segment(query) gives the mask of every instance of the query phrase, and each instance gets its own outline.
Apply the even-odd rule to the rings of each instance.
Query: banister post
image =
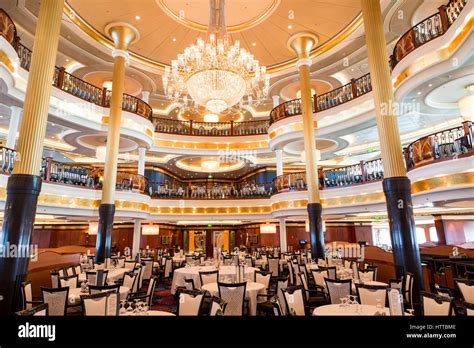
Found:
[[[51,157],[47,157],[46,160],[46,165],[45,178],[45,182],[50,182],[51,175],[51,171],[53,158]]]
[[[446,5],[443,5],[438,8],[438,9],[441,21],[442,28],[443,32],[443,35],[447,31],[449,27],[449,23],[447,13],[447,9]]]
[[[232,119],[230,122],[230,135],[233,136],[234,134],[234,122]]]
[[[366,174],[365,165],[365,161],[361,160],[363,161],[360,161],[361,170],[362,182],[366,182]]]
[[[193,135],[193,120],[190,120],[189,123],[190,127],[189,128],[189,135]]]
[[[356,79],[352,78],[351,81],[352,98],[356,98],[357,96],[357,90]]]
[[[102,94],[101,105],[102,107],[106,107],[107,92],[107,88],[103,87],[105,88],[102,88]]]
[[[59,70],[57,85],[56,87],[62,90],[64,83],[65,68],[64,67],[60,67]]]

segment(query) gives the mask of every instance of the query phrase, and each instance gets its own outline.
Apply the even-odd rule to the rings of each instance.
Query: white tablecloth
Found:
[[[124,268],[117,268],[113,269],[109,269],[109,271],[107,277],[107,281],[114,282],[118,280],[123,278],[124,274],[131,271],[130,269]],[[78,278],[79,282],[86,280],[86,273],[81,273]]]
[[[174,295],[178,287],[185,287],[185,279],[189,279],[192,278],[194,282],[194,286],[197,288],[201,287],[200,283],[199,272],[207,272],[216,270],[215,266],[199,266],[195,267],[185,267],[177,269],[174,272],[171,289],[171,293]],[[227,277],[236,280],[236,266],[220,266],[219,273],[219,280],[222,281]],[[254,273],[259,269],[251,267],[245,267],[245,273],[246,279],[244,280],[250,281],[254,281]]]
[[[249,302],[249,314],[255,317],[257,306],[257,294],[261,293],[265,293],[265,286],[262,284],[254,282],[247,282],[246,289],[246,298]],[[202,286],[202,290],[208,291],[214,296],[219,296],[218,285],[217,283],[210,283]]]
[[[147,313],[148,314],[140,315],[135,314],[132,312],[133,313],[127,312],[119,315],[122,316],[161,316],[175,316],[175,314],[169,312],[161,311],[151,310],[145,313]]]
[[[69,289],[69,298],[68,300],[70,305],[79,305],[81,302],[80,295],[87,295],[90,293],[88,292],[85,293],[81,292],[81,287],[77,288]],[[120,296],[120,300],[125,300],[130,292],[130,288],[123,286],[122,285],[119,289]]]
[[[313,316],[359,316],[357,315],[366,316],[373,316],[378,310],[376,306],[370,305],[359,305],[360,309],[360,314],[356,312],[356,305],[351,305],[346,307],[342,307],[338,304],[328,305],[322,306],[315,308],[313,312]],[[389,308],[386,307],[382,309],[385,314],[390,315]]]

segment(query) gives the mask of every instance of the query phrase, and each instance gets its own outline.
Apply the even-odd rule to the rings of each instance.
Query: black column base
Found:
[[[308,203],[307,207],[309,219],[310,235],[311,251],[311,255],[313,259],[324,259],[325,257],[324,236],[324,232],[322,226],[322,205],[319,203]]]
[[[7,188],[7,196],[5,206],[4,219],[0,241],[0,315],[9,315],[22,309],[21,283],[25,281],[27,276],[29,259],[33,251],[30,245],[31,237],[33,231],[38,197],[41,190],[42,179],[38,176],[23,174],[14,174],[8,179]]]
[[[411,193],[411,181],[406,177],[391,177],[383,180],[383,188],[385,195],[391,236],[394,261],[397,276],[399,278],[407,272],[412,273],[414,278],[413,285],[413,303],[415,311],[419,310],[420,306],[420,292],[423,288],[421,261],[418,244],[416,238],[416,228],[413,213],[413,209]]]
[[[111,251],[112,233],[114,220],[115,208],[115,204],[101,204],[99,208],[99,221],[97,235],[96,246],[95,261],[99,263],[104,263],[105,259],[111,257]]]

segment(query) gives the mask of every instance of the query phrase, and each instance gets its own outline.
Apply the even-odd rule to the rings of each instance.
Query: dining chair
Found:
[[[254,282],[264,285],[264,289],[266,293],[268,293],[270,286],[270,282],[272,275],[272,273],[268,271],[269,272],[264,271],[260,271],[256,270],[255,272],[254,270]]]
[[[307,313],[307,309],[305,297],[304,292],[302,286],[295,286],[284,289],[281,289],[285,303],[287,315],[294,316],[305,316]]]
[[[143,258],[142,261],[143,268],[142,273],[142,280],[147,281],[149,281],[152,275],[153,268],[153,264],[154,262],[152,258]]]
[[[402,290],[403,286],[403,282],[404,278],[403,275],[401,278],[397,279],[390,279],[388,283],[388,287],[391,288],[398,289]]]
[[[460,292],[463,301],[467,302],[468,303],[474,303],[474,280],[462,279],[455,279],[455,282]]]
[[[50,272],[50,273],[52,288],[58,288],[60,286],[59,279],[59,272],[55,270],[54,270]]]
[[[194,279],[192,278],[187,278],[185,279],[184,280],[185,284],[185,288],[188,290],[196,290],[194,283]]]
[[[107,313],[107,299],[109,295],[107,292],[100,292],[100,293],[85,295],[80,295],[83,314],[85,316],[105,316]]]
[[[242,316],[244,312],[245,299],[246,293],[246,282],[240,283],[224,283],[218,282],[219,297],[227,303],[224,313],[225,316]]]
[[[405,308],[408,308],[413,309],[413,283],[414,279],[413,278],[413,274],[409,272],[406,272],[405,276],[404,274],[403,292]]]
[[[74,266],[70,265],[72,266],[68,266],[66,269],[66,276],[74,276],[75,274]]]
[[[130,293],[129,299],[139,299],[147,303],[148,307],[150,307],[153,303],[153,298],[157,281],[157,277],[153,276],[150,280],[148,284],[147,290],[144,292],[139,292],[131,294]]]
[[[44,303],[48,304],[48,310],[50,316],[65,316],[67,311],[67,307],[69,296],[69,287],[47,288],[41,287],[43,302]]]
[[[48,303],[42,303],[38,305],[37,306],[22,310],[15,313],[15,315],[20,316],[46,316],[50,315],[48,310],[49,306]]]
[[[124,267],[131,270],[135,269],[136,263],[136,261],[134,260],[124,260]]]
[[[209,316],[223,316],[224,314],[225,309],[226,305],[226,302],[220,298],[216,296],[212,296],[211,301],[210,311],[209,312]]]
[[[337,279],[337,277],[336,266],[330,266],[326,267],[320,267],[318,268],[327,270],[327,277],[330,279]]]
[[[32,290],[32,281],[26,281],[21,284],[22,302],[22,310],[31,309],[36,305],[42,304],[42,302],[40,301],[33,301]]]
[[[374,285],[356,284],[357,295],[359,299],[359,303],[363,305],[371,305],[375,306],[380,302],[381,305],[385,307],[386,301],[386,292],[387,288],[386,286]]]
[[[386,291],[387,291],[387,300],[390,313],[390,316],[404,316],[404,309],[403,302],[402,289],[400,288],[392,288],[388,287]]]
[[[122,285],[125,287],[129,288],[131,293],[135,292],[136,285],[138,277],[138,274],[131,272],[127,272],[129,273],[125,273],[124,276]]]
[[[115,284],[113,285],[99,286],[89,285],[88,288],[89,290],[89,294],[94,294],[104,292],[112,292],[119,293],[120,286],[119,284]]]
[[[78,284],[78,275],[75,275],[71,276],[59,277],[60,285],[62,287],[70,287],[68,288],[73,289],[77,288]]]
[[[334,279],[324,278],[329,298],[330,304],[341,304],[341,298],[347,297],[351,294],[352,284],[352,280],[350,279],[342,280],[338,280]]]
[[[95,271],[87,271],[86,273],[86,277],[88,284],[95,285],[103,286],[106,285],[107,276],[108,274],[108,270],[98,269]]]
[[[177,316],[197,316],[201,314],[204,298],[205,292],[198,290],[190,290],[182,289],[179,294],[177,306]]]
[[[420,294],[422,299],[423,311],[423,316],[451,316],[453,313],[453,298],[448,298],[448,297],[422,291]]]
[[[370,269],[359,269],[358,274],[359,272],[359,279],[363,282],[375,281],[375,276],[376,278],[375,271],[376,270],[368,268]]]
[[[245,258],[245,262],[247,267],[253,267],[253,261],[251,256],[246,256]]]
[[[82,268],[80,264],[78,264],[74,266],[74,275],[78,275],[82,273]]]
[[[280,275],[280,262],[279,258],[275,257],[268,257],[268,268],[270,273],[271,271],[271,275],[274,279]]]
[[[474,303],[471,303],[463,302],[462,305],[464,309],[467,316],[474,316]]]
[[[215,271],[199,271],[199,276],[201,287],[204,285],[211,283],[217,283],[219,278],[219,271],[217,270]]]

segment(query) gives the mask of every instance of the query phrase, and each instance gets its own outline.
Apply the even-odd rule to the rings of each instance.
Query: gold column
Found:
[[[40,9],[36,28],[35,37],[24,104],[23,116],[18,140],[17,153],[13,174],[40,175],[43,147],[46,131],[50,98],[51,94],[53,77],[58,46],[64,0],[43,0],[40,4]]]
[[[120,132],[124,86],[125,70],[127,62],[129,58],[127,50],[131,43],[139,38],[138,31],[132,26],[125,23],[112,23],[107,26],[106,30],[112,38],[115,45],[115,49],[112,54],[114,58],[114,65],[112,85],[112,92],[110,104],[110,113],[108,121],[108,130],[103,182],[102,193],[102,204],[114,204],[114,196],[116,184],[117,161],[119,150]]]
[[[390,229],[395,270],[398,278],[405,277],[408,271],[413,275],[413,301],[412,306],[418,315],[421,308],[420,299],[420,292],[423,288],[423,281],[420,254],[416,237],[416,228],[413,213],[413,206],[411,194],[411,184],[406,175],[399,132],[396,110],[396,105],[394,98],[387,53],[382,13],[379,0],[361,0],[366,40],[371,77],[379,139],[384,169],[383,189],[385,196]]]
[[[361,0],[369,63],[375,107],[377,125],[384,168],[384,174],[385,178],[394,177],[406,176],[406,172],[403,159],[397,116],[394,111],[395,106],[389,64],[387,56],[385,36],[381,10],[379,1],[371,0]]]
[[[301,97],[301,104],[304,133],[304,143],[306,162],[306,178],[308,190],[308,203],[320,203],[319,184],[315,135],[314,129],[316,124],[313,113],[313,102],[311,92],[310,70],[311,60],[309,57],[311,51],[318,41],[317,37],[313,33],[301,32],[290,37],[288,41],[288,47],[296,52],[298,59],[297,66],[299,69]]]
[[[311,252],[314,259],[325,258],[324,241],[324,234],[322,226],[322,206],[320,202],[319,183],[317,161],[317,153],[315,135],[315,124],[313,110],[313,102],[311,92],[310,69],[311,64],[310,53],[312,49],[316,46],[318,39],[316,35],[308,32],[299,32],[290,37],[287,43],[288,48],[297,54],[298,60],[296,65],[299,70],[301,93],[301,104],[304,133],[304,142],[306,162],[306,177],[308,192],[308,203],[307,207],[310,226],[310,230]]]

